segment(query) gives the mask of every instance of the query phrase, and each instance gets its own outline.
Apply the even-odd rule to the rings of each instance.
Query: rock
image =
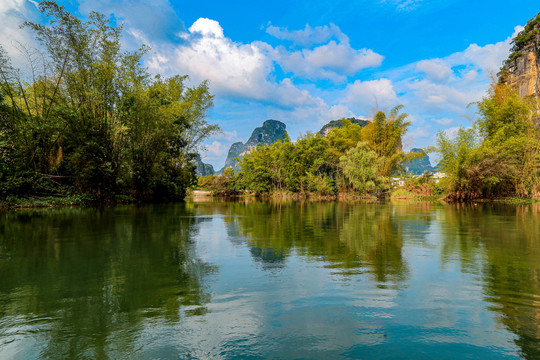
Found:
[[[411,172],[416,175],[421,175],[426,172],[435,172],[435,169],[431,165],[429,157],[422,149],[416,148],[412,148],[411,152],[421,153],[425,154],[420,158],[414,159],[404,164],[405,170],[407,172]]]
[[[364,119],[351,118],[347,118],[345,119],[337,120],[333,120],[323,126],[319,132],[323,137],[327,135],[330,131],[331,130],[335,128],[340,128],[344,127],[347,120],[354,124],[356,124],[362,127],[366,126],[369,122],[368,120]]]
[[[499,81],[515,89],[521,97],[531,97],[540,98],[540,79],[539,75],[540,61],[540,12],[536,17],[528,21],[525,27],[512,41],[513,46],[511,50],[512,52],[499,73]]]
[[[196,168],[195,172],[197,176],[203,176],[214,175],[215,173],[213,166],[211,164],[207,164],[203,162],[199,154],[197,154],[196,158],[194,161]]]
[[[255,128],[250,137],[246,143],[238,142],[231,145],[223,168],[218,171],[218,174],[222,174],[225,169],[230,168],[237,170],[239,169],[238,162],[235,158],[240,158],[247,154],[259,144],[265,144],[269,145],[287,138],[286,125],[279,121],[270,119],[263,122],[261,127]]]

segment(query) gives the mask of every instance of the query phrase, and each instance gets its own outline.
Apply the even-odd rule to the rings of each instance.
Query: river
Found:
[[[70,208],[9,211],[0,214],[0,359],[420,359],[540,359],[540,205],[404,203],[215,201],[211,200],[166,205],[124,206],[102,209]]]

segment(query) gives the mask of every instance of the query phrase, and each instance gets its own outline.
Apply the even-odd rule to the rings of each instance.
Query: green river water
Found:
[[[192,200],[181,204],[115,207],[103,209],[66,208],[0,212],[0,359],[496,359],[540,359],[540,204],[512,206],[491,204],[451,205],[428,203],[266,202],[196,202]]]

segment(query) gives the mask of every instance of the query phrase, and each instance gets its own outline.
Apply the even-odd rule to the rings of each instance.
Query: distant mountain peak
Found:
[[[238,171],[238,161],[234,158],[240,158],[247,154],[259,144],[265,144],[270,145],[278,141],[284,140],[287,136],[286,128],[286,124],[280,121],[272,119],[268,119],[263,122],[262,126],[255,128],[247,142],[245,144],[241,142],[237,142],[231,145],[224,166],[218,173],[222,173],[226,168],[232,168]]]
[[[195,167],[196,167],[195,172],[197,176],[203,176],[214,175],[215,171],[212,165],[211,164],[207,164],[202,161],[200,154],[197,154],[197,155],[194,161]]]
[[[405,171],[410,172],[416,175],[421,175],[427,172],[435,172],[435,168],[432,167],[429,157],[423,149],[417,148],[412,148],[409,152],[421,153],[424,155],[420,158],[414,159],[404,164]]]
[[[370,120],[351,117],[352,118],[345,118],[337,120],[333,120],[324,125],[319,132],[323,137],[327,135],[332,129],[344,127],[346,123],[346,121],[350,121],[351,123],[356,124],[362,127],[366,126],[369,122],[369,121]]]

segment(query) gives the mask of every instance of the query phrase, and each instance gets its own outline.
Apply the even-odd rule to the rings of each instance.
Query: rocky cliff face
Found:
[[[540,98],[540,79],[539,75],[540,65],[540,12],[536,17],[530,20],[522,31],[512,41],[513,45],[509,59],[505,61],[505,63],[500,73],[500,82],[508,85],[517,90],[520,97],[531,97]]]
[[[232,144],[228,152],[224,167],[220,170],[218,171],[218,175],[219,174],[223,173],[224,170],[228,168],[234,168],[236,169],[238,162],[234,159],[238,157],[239,157],[241,153],[244,153],[243,148],[244,150],[245,144],[241,142],[237,142]]]
[[[436,170],[432,166],[428,156],[422,149],[414,148],[410,150],[413,152],[422,153],[423,155],[422,157],[412,160],[404,164],[405,170],[407,172],[411,172],[416,175],[421,175],[426,172],[435,172]]]
[[[197,154],[196,158],[194,161],[194,163],[196,167],[195,172],[197,176],[203,176],[214,175],[215,173],[213,166],[209,164],[204,163],[201,158],[199,154]]]
[[[270,119],[265,121],[261,127],[255,128],[247,142],[245,144],[240,142],[232,144],[227,156],[224,167],[217,173],[220,174],[227,168],[232,168],[238,171],[238,161],[234,158],[240,158],[248,153],[259,144],[266,144],[270,145],[278,141],[283,140],[287,137],[286,126],[285,124],[279,121]]]
[[[319,132],[323,137],[327,135],[332,129],[344,127],[347,120],[354,124],[356,124],[362,127],[366,126],[369,122],[369,121],[364,119],[350,118],[346,118],[348,119],[335,120],[331,121],[322,127],[320,131]]]

